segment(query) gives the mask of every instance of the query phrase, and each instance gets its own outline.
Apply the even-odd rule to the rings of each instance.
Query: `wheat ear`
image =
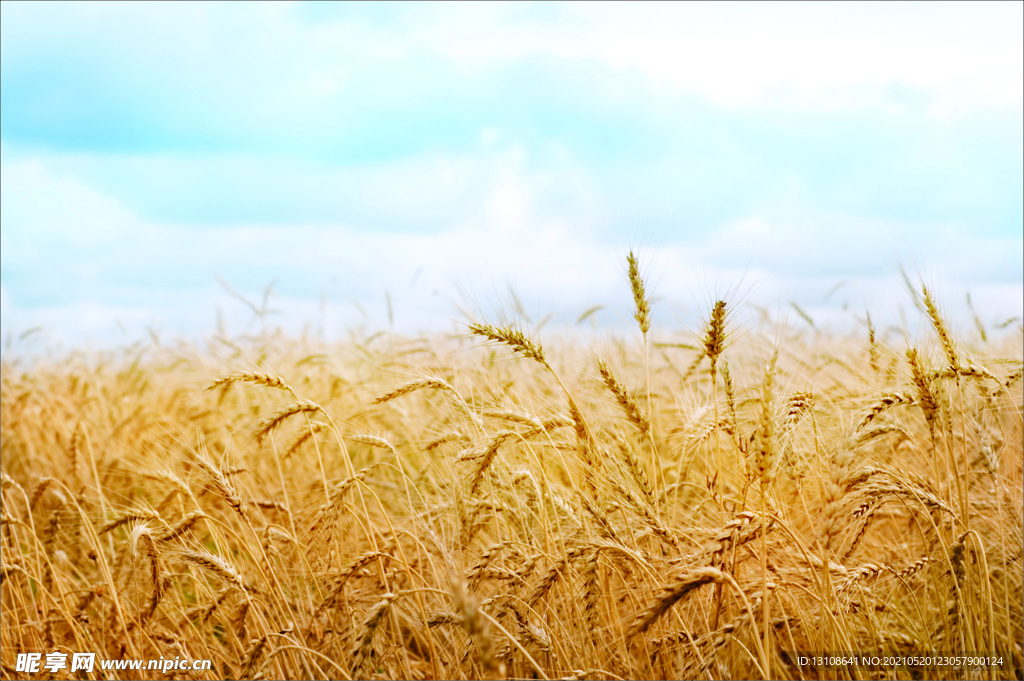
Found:
[[[645,416],[634,398],[630,396],[622,385],[610,370],[603,359],[597,358],[597,366],[603,383],[613,395],[629,422],[635,426],[639,431],[646,434],[650,426],[649,420]]]
[[[267,373],[249,372],[240,372],[223,377],[215,381],[206,388],[205,392],[210,392],[220,387],[226,387],[239,382],[251,383],[285,391],[289,393],[297,400],[299,399],[295,392],[281,377]]]
[[[379,602],[375,604],[363,622],[351,654],[352,660],[352,679],[365,679],[364,669],[372,652],[374,635],[387,614],[396,595],[390,592],[384,594]]]
[[[667,612],[676,603],[689,593],[703,584],[724,582],[726,578],[725,574],[716,568],[709,566],[695,569],[677,579],[671,584],[664,588],[659,598],[646,609],[637,615],[626,636],[631,638],[647,630],[653,623]]]
[[[506,345],[525,356],[549,368],[542,346],[532,340],[519,329],[511,326],[496,327],[488,324],[473,323],[468,326],[473,334],[481,336],[491,341]]]
[[[251,587],[246,585],[241,575],[224,559],[204,549],[182,549],[180,555],[184,561],[201,568],[206,571],[216,575],[225,581],[245,591],[254,591]]]

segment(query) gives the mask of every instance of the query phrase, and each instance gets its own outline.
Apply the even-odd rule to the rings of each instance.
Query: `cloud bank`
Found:
[[[628,318],[621,260],[629,247],[642,247],[662,300],[663,323],[679,328],[719,290],[742,290],[748,303],[783,309],[791,299],[838,324],[867,305],[895,320],[906,299],[896,282],[900,263],[943,287],[952,315],[964,312],[964,292],[990,321],[1021,313],[1024,206],[1024,77],[1019,4],[768,5],[450,4],[295,3],[247,4],[3,3],[0,33],[0,132],[2,332],[14,337],[39,324],[65,343],[126,337],[151,325],[184,336],[212,330],[219,310],[239,329],[252,322],[217,279],[255,300],[272,280],[282,324],[340,331],[356,324],[387,325],[389,297],[394,323],[403,330],[446,327],[466,311],[508,307],[511,285],[535,322],[551,311],[568,323],[593,304],[609,306],[594,319],[609,325]]]

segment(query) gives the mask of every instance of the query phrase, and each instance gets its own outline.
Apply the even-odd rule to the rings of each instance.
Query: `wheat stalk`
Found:
[[[708,566],[694,569],[688,572],[675,580],[663,589],[659,597],[645,610],[637,614],[627,633],[627,637],[631,638],[645,631],[675,604],[689,593],[704,584],[724,582],[727,578],[719,569]]]
[[[935,303],[927,286],[922,285],[923,300],[926,312],[940,340],[941,345],[946,355],[950,370],[955,373],[959,373],[961,367],[955,344]]]
[[[634,481],[644,495],[646,502],[657,509],[657,500],[654,494],[654,490],[646,471],[641,463],[634,450],[626,442],[619,441],[619,449],[626,464],[626,467]]]
[[[543,425],[541,421],[534,416],[520,411],[508,409],[500,410],[487,410],[481,413],[483,417],[497,419],[528,426],[535,429],[543,429]]]
[[[360,570],[381,558],[390,558],[390,554],[379,551],[370,551],[357,557],[351,561],[342,569],[329,575],[329,587],[328,594],[313,613],[312,619],[316,620],[324,610],[337,607],[341,601],[344,587],[348,580]]]
[[[862,431],[876,418],[885,412],[894,407],[901,405],[910,405],[915,404],[915,399],[908,393],[904,391],[892,391],[881,395],[875,399],[874,403],[867,409],[855,428],[858,431]]]
[[[185,561],[217,576],[228,583],[244,591],[254,591],[251,587],[247,586],[241,576],[234,567],[223,558],[204,549],[192,549],[182,548],[179,556]]]
[[[869,344],[869,364],[873,373],[877,374],[879,370],[879,351],[876,339],[876,331],[872,323],[870,314],[866,312],[866,317],[868,330]]]
[[[597,365],[603,383],[613,395],[629,422],[635,426],[639,431],[646,434],[650,427],[650,422],[643,413],[633,397],[629,395],[625,389],[610,370],[602,358],[598,358]]]
[[[160,541],[168,542],[173,540],[187,532],[200,520],[208,517],[205,513],[198,511],[194,511],[185,515],[180,521],[159,537]]]
[[[145,544],[145,552],[150,565],[150,576],[153,586],[153,590],[147,610],[143,616],[144,620],[152,617],[160,601],[169,585],[170,580],[166,577],[157,544],[149,527],[144,523],[139,523],[133,529],[130,535],[130,542],[134,556],[138,556],[140,543]]]
[[[255,639],[250,642],[250,646],[247,650],[243,659],[239,674],[239,679],[253,679],[258,665],[266,650],[268,642],[268,635],[263,635],[259,639]]]
[[[472,333],[484,337],[491,341],[509,346],[515,351],[549,368],[542,346],[532,340],[519,329],[511,326],[496,327],[488,324],[472,323],[468,326]]]
[[[204,392],[211,392],[220,387],[226,387],[239,382],[251,383],[288,392],[294,399],[299,400],[298,396],[291,386],[288,385],[281,377],[267,373],[251,372],[239,372],[216,380],[206,388]]]
[[[358,679],[365,678],[364,671],[373,648],[373,639],[384,618],[390,610],[392,603],[397,595],[389,592],[382,595],[381,600],[372,607],[369,613],[363,621],[350,656],[352,660],[352,679]]]
[[[718,300],[714,305],[709,319],[705,323],[705,331],[702,343],[705,355],[709,358],[712,383],[716,380],[718,359],[724,350],[726,305],[725,301]]]
[[[159,519],[159,514],[152,510],[141,508],[136,508],[119,513],[115,518],[104,525],[97,531],[97,535],[101,536],[129,522]]]
[[[256,439],[258,443],[261,443],[267,438],[273,435],[276,430],[286,421],[292,417],[301,414],[308,414],[322,411],[322,407],[312,401],[299,401],[287,408],[276,413],[271,416],[260,421],[256,425]]]
[[[650,329],[651,321],[651,304],[646,289],[646,285],[640,273],[638,258],[631,249],[627,257],[628,277],[631,288],[635,308],[634,317],[638,323],[642,333],[645,337]]]

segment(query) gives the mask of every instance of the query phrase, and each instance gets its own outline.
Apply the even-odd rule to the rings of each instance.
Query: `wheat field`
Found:
[[[874,329],[840,335],[778,323],[737,324],[734,300],[711,301],[700,329],[652,329],[650,293],[633,254],[627,260],[636,326],[598,339],[479,320],[452,337],[360,336],[333,345],[273,332],[186,345],[137,344],[112,353],[4,360],[2,370],[2,551],[0,666],[3,678],[44,678],[17,671],[18,653],[92,652],[105,659],[208,659],[213,669],[203,672],[58,672],[49,678],[444,678],[699,679],[1022,678],[1022,335],[1019,323],[953,335],[928,288],[913,289],[921,331]],[[924,658],[904,666],[825,663],[824,653]],[[994,656],[1001,664],[951,666],[947,656]]]

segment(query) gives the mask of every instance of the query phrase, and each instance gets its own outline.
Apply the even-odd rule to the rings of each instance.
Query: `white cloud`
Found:
[[[1024,101],[1024,44],[1019,29],[1024,17],[1018,4],[914,4],[706,3],[580,3],[565,7],[565,18],[551,23],[511,21],[503,8],[465,10],[462,6],[445,6],[443,11],[402,39],[442,53],[467,69],[480,69],[531,55],[546,54],[566,59],[591,60],[619,69],[632,69],[679,91],[702,95],[716,105],[825,110],[890,109],[897,105],[890,86],[899,84],[930,100],[934,115],[951,115],[977,109],[1019,109]]]
[[[480,73],[520,60],[546,56],[636,73],[673,92],[694,94],[722,107],[762,107],[793,110],[898,111],[910,101],[926,104],[932,115],[945,117],[982,110],[1019,110],[1024,102],[1024,42],[1020,30],[1024,15],[1020,3],[584,3],[564,4],[537,17],[516,3],[456,3],[381,10],[394,16],[373,22],[358,16],[318,22],[306,21],[295,5],[169,4],[79,3],[44,5],[4,3],[4,56],[70,48],[86,58],[118,61],[127,81],[145,77],[154,66],[174,90],[199,91],[218,102],[225,91],[248,105],[242,127],[277,120],[282,105],[314,110],[360,73],[404,60],[419,62],[424,55],[441,55],[462,71]],[[122,63],[125,52],[139,54],[138,65]],[[407,82],[401,88],[419,88],[417,82]]]
[[[6,65],[25,57],[27,83],[38,66],[43,79],[70,53],[100,85],[113,85],[106,104],[138,105],[140,127],[162,138],[135,154],[32,154],[3,147],[3,286],[0,288],[3,330],[16,333],[42,322],[68,338],[109,332],[118,320],[140,330],[157,320],[168,329],[209,332],[217,306],[241,329],[250,323],[247,313],[214,283],[218,273],[248,296],[279,278],[281,319],[294,327],[320,319],[319,294],[325,292],[331,325],[361,321],[352,299],[369,308],[374,324],[384,324],[383,295],[387,288],[406,327],[447,325],[459,285],[489,314],[507,301],[506,282],[514,285],[535,320],[553,308],[571,314],[601,302],[613,312],[601,319],[628,319],[628,292],[621,271],[630,236],[644,229],[644,218],[687,224],[695,213],[704,222],[699,233],[661,236],[648,252],[665,324],[704,308],[715,291],[734,287],[758,303],[798,300],[818,316],[839,320],[843,306],[890,308],[903,294],[892,284],[896,265],[916,265],[949,286],[949,301],[969,287],[979,310],[991,315],[1021,313],[1020,231],[1001,237],[971,236],[974,224],[920,217],[995,205],[982,226],[993,234],[1018,224],[1019,196],[992,178],[1013,178],[1020,166],[989,149],[1002,144],[944,124],[883,161],[849,152],[860,144],[883,146],[901,131],[929,121],[910,116],[901,129],[860,113],[926,110],[934,118],[1020,110],[1024,104],[1021,4],[605,4],[542,6],[541,16],[523,4],[382,6],[399,16],[306,23],[294,5],[72,3],[63,5],[3,3],[2,40]],[[536,140],[528,138],[549,108],[524,106],[526,123],[490,120],[499,110],[521,104],[516,92],[485,93],[494,109],[482,108],[478,116],[447,117],[446,98],[466,83],[490,83],[495,70],[529,61],[539,74],[550,64],[581,68],[579,111],[594,109],[619,125],[560,120]],[[344,159],[348,147],[317,157],[320,132],[349,124],[359,133],[360,94],[373,95],[375,112],[397,112],[393,122],[371,130],[384,138],[428,116],[406,104],[428,90],[427,107],[440,102],[439,122],[360,164]],[[559,136],[574,125],[611,148],[633,125],[650,136],[600,168]],[[808,142],[785,126],[824,118],[794,117],[772,128],[773,115],[781,110],[853,112],[849,125],[811,131]],[[767,116],[730,119],[729,125],[706,131],[708,119],[722,110],[705,107],[696,114],[678,103],[694,95],[724,109],[769,109]],[[614,102],[622,81],[643,80],[643,104]],[[276,156],[238,139],[269,138],[293,153]],[[843,295],[826,302],[814,296],[844,277]],[[886,195],[877,177],[893,177],[907,191]],[[172,113],[158,105],[180,94]],[[455,68],[430,81],[435,66]],[[721,204],[743,207],[722,218]],[[836,148],[813,149],[823,139]]]
[[[135,216],[116,200],[97,191],[72,173],[57,172],[41,158],[8,159],[5,152],[0,167],[0,180],[6,198],[0,205],[0,221],[6,226],[2,233],[3,249],[42,248],[86,252],[112,247],[132,233],[136,224]]]
[[[4,281],[0,295],[4,337],[41,324],[66,344],[90,338],[109,341],[144,336],[148,326],[198,337],[213,331],[218,308],[234,332],[254,329],[253,315],[215,282],[218,274],[255,302],[268,282],[279,279],[271,306],[282,313],[269,319],[297,333],[308,323],[339,338],[347,325],[387,326],[384,291],[391,293],[399,330],[444,329],[463,317],[457,305],[491,318],[511,308],[507,285],[512,285],[534,322],[555,310],[566,323],[592,305],[605,304],[600,323],[629,324],[629,295],[623,267],[624,254],[634,243],[597,238],[585,215],[602,216],[604,209],[583,169],[566,168],[557,177],[522,162],[522,150],[510,146],[486,161],[451,161],[452,200],[462,204],[459,215],[441,229],[404,233],[366,229],[359,223],[208,226],[144,220],[85,184],[49,170],[39,159],[4,169],[19,193],[5,193],[5,224],[18,224],[17,230],[4,229]],[[682,236],[641,247],[663,329],[691,323],[722,293],[741,305],[763,305],[782,313],[793,299],[824,321],[839,324],[868,307],[881,320],[898,323],[898,307],[909,302],[894,273],[900,262],[942,284],[958,319],[968,319],[960,302],[968,288],[988,321],[1021,313],[1019,237],[967,239],[938,225],[917,225],[781,205],[723,225],[706,235]],[[90,237],[73,234],[82,214],[105,236],[86,258],[77,250],[54,247],[64,233],[88,246]],[[43,282],[72,292],[62,301],[25,305]],[[549,202],[550,188],[574,185],[580,200],[565,207]],[[390,180],[384,172],[364,189],[385,197]],[[839,293],[824,301],[824,292],[843,279],[848,281]],[[441,164],[425,164],[417,172],[436,174]],[[1008,270],[992,282],[992,267]],[[38,230],[49,230],[50,236],[38,241]],[[12,262],[23,276],[10,276]],[[354,303],[368,311],[366,321]],[[925,245],[921,233],[934,235]]]
[[[1020,236],[990,236],[971,234],[971,226],[952,223],[934,223],[862,216],[812,209],[806,206],[767,206],[757,214],[724,224],[699,243],[700,250],[714,262],[726,266],[747,262],[805,276],[818,276],[831,272],[839,276],[867,275],[874,276],[914,262],[922,263],[937,277],[976,282],[1007,282],[1021,277],[1021,251],[1024,241]]]

